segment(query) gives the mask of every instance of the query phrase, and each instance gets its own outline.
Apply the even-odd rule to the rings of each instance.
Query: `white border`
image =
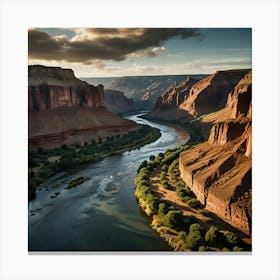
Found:
[[[1,238],[0,279],[7,279],[139,279],[280,279],[279,266],[279,156],[279,46],[279,1],[271,1],[137,1],[122,2],[108,1],[23,1],[1,1],[1,101],[1,200],[0,204],[1,224]],[[76,27],[210,27],[253,27],[253,158],[253,254],[237,256],[158,255],[37,255],[29,256],[27,250],[27,114],[27,27],[61,27],[63,26]]]

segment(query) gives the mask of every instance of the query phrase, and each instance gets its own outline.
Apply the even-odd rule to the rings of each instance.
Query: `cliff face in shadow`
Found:
[[[189,187],[193,190],[200,202],[207,206],[205,207],[215,213],[229,223],[247,234],[251,233],[252,210],[251,205],[252,181],[251,183],[252,161],[252,107],[251,98],[252,74],[250,70],[235,86],[227,95],[226,105],[222,112],[230,117],[220,122],[215,122],[210,131],[208,141],[194,146],[190,149],[180,154],[179,164],[181,176]]]
[[[132,98],[129,98],[125,96],[123,92],[115,90],[109,90],[105,89],[105,101],[108,111],[112,112],[116,114],[131,112],[136,110],[137,108]]]
[[[64,143],[68,144],[72,143],[81,142],[95,138],[102,137],[109,135],[123,133],[129,130],[137,129],[137,125],[130,121],[126,120],[107,111],[104,94],[104,90],[103,85],[93,86],[76,78],[71,69],[63,69],[59,67],[47,67],[39,65],[35,65],[28,68],[28,126],[29,148],[45,147],[48,148],[57,146]]]

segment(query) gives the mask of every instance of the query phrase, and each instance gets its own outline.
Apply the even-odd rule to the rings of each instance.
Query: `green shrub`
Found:
[[[159,203],[158,209],[158,213],[160,216],[164,216],[168,211],[167,207],[165,203],[161,202],[162,203]]]
[[[233,251],[244,251],[244,249],[238,246],[234,246],[233,249]]]
[[[203,252],[201,251],[206,251],[207,249],[207,247],[203,245],[201,246],[199,246],[198,251]]]
[[[202,215],[206,217],[209,217],[211,214],[212,213],[205,209],[199,209],[198,212]]]
[[[149,159],[152,161],[155,160],[155,156],[153,155],[151,155]]]
[[[201,224],[195,223],[193,225],[192,223],[189,229],[189,232],[196,232],[197,231],[201,233],[203,232],[203,228],[199,225]]]
[[[201,203],[197,200],[198,199],[193,198],[189,200],[188,200],[187,204],[191,207],[197,209],[202,207]]]
[[[183,221],[182,220],[182,212],[180,211],[170,210],[164,217],[164,225],[168,227],[176,229],[177,228],[181,226]]]
[[[241,244],[241,239],[238,235],[234,234],[236,233],[230,232],[229,231],[225,233],[225,240],[226,244],[230,246],[231,247],[237,246]]]
[[[194,197],[187,196],[183,198],[181,198],[181,202],[182,201],[186,203],[189,203],[187,202],[193,198]]]
[[[213,245],[214,246],[218,244],[220,242],[221,238],[221,234],[217,227],[213,226],[212,225],[206,233],[205,236],[205,240],[209,245]]]
[[[77,186],[77,185],[81,184],[86,181],[90,179],[89,178],[80,176],[80,177],[75,178],[70,181],[65,189],[70,189]]]
[[[204,240],[200,232],[198,231],[192,231],[187,235],[185,245],[186,243],[187,248],[189,248],[191,250],[198,250],[199,247],[204,245]]]
[[[187,233],[184,231],[180,231],[178,236],[180,240],[185,241],[187,236]]]
[[[222,251],[226,252],[230,251],[230,249],[226,247],[223,247]]]

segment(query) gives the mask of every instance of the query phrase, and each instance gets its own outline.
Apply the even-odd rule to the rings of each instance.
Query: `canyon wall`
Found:
[[[108,111],[112,112],[116,114],[131,112],[136,110],[137,109],[135,104],[132,98],[129,98],[125,96],[123,92],[115,90],[109,90],[105,89],[105,101]]]
[[[105,102],[104,89],[102,85],[94,86],[80,80],[75,77],[72,69],[63,69],[59,67],[47,67],[39,65],[35,65],[28,68],[28,128],[29,148],[32,149],[40,147],[51,148],[65,143],[70,144],[78,142],[82,143],[91,139],[116,134],[125,133],[130,130],[139,129],[135,123],[113,114],[107,110]]]
[[[153,108],[158,97],[162,95],[166,90],[168,88],[175,84],[173,83],[178,84],[185,80],[189,76],[185,75],[164,75],[160,76],[138,76],[122,77],[118,78],[111,84],[110,89],[124,92],[125,95],[130,98],[132,97],[136,105],[140,105],[149,109]],[[197,79],[207,76],[205,75],[190,75],[194,78]]]
[[[252,74],[250,70],[227,95],[227,97],[225,109],[230,112],[230,118],[222,122],[216,122],[211,129],[208,141],[194,146],[188,150],[180,154],[179,161],[179,165],[181,176],[186,183],[193,191],[196,195],[198,200],[205,205],[207,209],[215,213],[230,224],[247,234],[251,234],[252,213],[251,202],[252,184],[251,180],[252,164],[252,107],[251,96]]]

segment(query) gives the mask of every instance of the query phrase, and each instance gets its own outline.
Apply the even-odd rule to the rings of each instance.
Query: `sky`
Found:
[[[49,66],[56,66],[73,69],[77,77],[110,77],[152,75],[198,74],[211,74],[219,70],[225,70],[243,68],[252,68],[252,32],[250,28],[30,28],[28,32],[28,65],[39,64]]]

